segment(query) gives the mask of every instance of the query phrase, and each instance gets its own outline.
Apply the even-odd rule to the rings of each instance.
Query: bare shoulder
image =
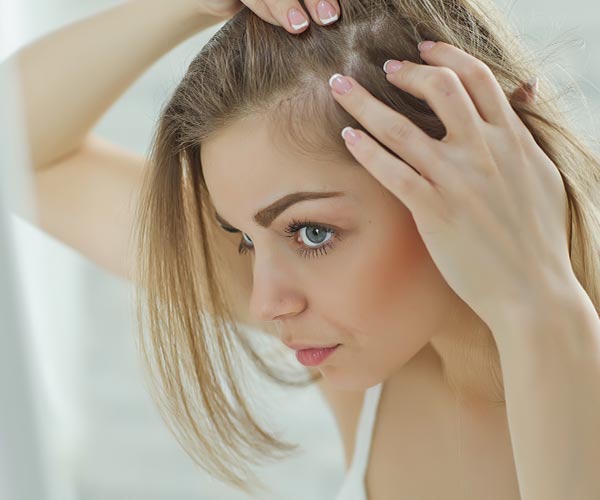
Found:
[[[321,378],[316,384],[324,398],[333,412],[344,447],[346,469],[348,468],[353,454],[355,437],[359,417],[363,402],[365,391],[350,391],[338,389],[332,386],[325,378]]]

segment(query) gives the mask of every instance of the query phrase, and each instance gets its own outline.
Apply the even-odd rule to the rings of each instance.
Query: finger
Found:
[[[273,17],[288,31],[295,34],[305,31],[309,24],[308,14],[299,2],[291,0],[282,1],[278,0],[263,0]]]
[[[241,2],[249,8],[256,14],[261,18],[267,22],[276,26],[283,26],[272,14],[268,7],[263,0],[241,0]]]
[[[340,12],[341,12],[339,4],[337,0],[310,0],[305,2],[305,5],[314,20],[321,25],[328,25],[333,23],[339,19]]]
[[[426,177],[422,176],[408,164],[386,151],[371,137],[365,132],[345,126],[341,133],[348,149],[357,161],[361,164],[387,189],[393,194],[414,214],[431,207],[437,201],[434,197],[435,189]]]
[[[400,68],[398,65],[399,61],[386,61],[384,68],[388,81],[418,98],[426,101],[446,127],[448,139],[450,140],[454,137],[472,137],[480,131],[482,119],[473,102],[458,76],[453,70],[447,67],[439,67],[416,64],[410,61],[402,61]]]
[[[488,123],[496,125],[506,125],[514,122],[515,114],[507,99],[503,90],[489,67],[477,58],[452,45],[442,42],[436,42],[432,44],[420,45],[426,49],[420,51],[421,58],[430,65],[439,66],[445,66],[451,68],[459,77],[482,118]]]
[[[517,88],[512,94],[510,100],[526,102],[528,104],[533,104],[535,101],[538,88],[538,78],[534,77],[529,81],[524,83]]]
[[[329,80],[329,84],[332,88],[332,94],[337,102],[358,121],[378,140],[413,166],[421,173],[431,178],[437,173],[431,171],[440,163],[435,159],[442,143],[432,138],[405,116],[392,109],[374,97],[352,77],[335,74]],[[337,93],[345,88],[346,92],[342,94]],[[345,83],[347,87],[342,87]]]

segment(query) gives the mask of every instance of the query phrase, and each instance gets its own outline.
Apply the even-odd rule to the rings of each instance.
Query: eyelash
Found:
[[[310,227],[322,229],[333,235],[331,238],[321,246],[312,248],[304,247],[297,250],[300,255],[306,258],[315,257],[319,254],[323,255],[327,255],[327,250],[335,247],[335,240],[340,241],[341,237],[338,231],[330,227],[307,220],[301,221],[294,219],[285,227],[284,231],[289,234],[285,237],[295,238],[297,232],[305,227]],[[238,247],[238,253],[243,254],[248,253],[252,247],[245,245],[243,235]]]

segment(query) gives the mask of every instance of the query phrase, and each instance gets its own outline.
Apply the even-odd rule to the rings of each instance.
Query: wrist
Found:
[[[530,295],[530,300],[504,308],[503,318],[489,327],[498,334],[497,342],[508,341],[512,337],[519,337],[530,331],[540,332],[547,329],[564,328],[582,320],[586,321],[593,316],[597,317],[593,303],[573,273],[572,275],[558,282],[538,281],[534,291]]]
[[[187,36],[191,36],[209,27],[224,21],[227,19],[207,12],[204,0],[178,0],[174,1],[164,0],[130,0],[142,4],[144,9],[155,9],[159,12],[163,12],[166,20],[170,19],[175,22],[180,26],[181,30],[185,32]]]
[[[213,24],[224,21],[233,16],[234,12],[225,12],[223,8],[223,4],[229,4],[230,2],[223,0],[221,2],[217,2],[209,0],[178,0],[173,4],[179,4],[178,7],[187,16],[200,20],[206,20],[208,19],[214,21]],[[217,4],[216,11],[214,5],[210,4]],[[163,2],[167,2],[167,0],[159,0]],[[240,6],[244,6],[240,2]],[[236,11],[239,10],[239,6]]]

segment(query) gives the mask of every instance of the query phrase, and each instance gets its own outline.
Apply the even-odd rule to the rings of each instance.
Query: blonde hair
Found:
[[[425,39],[444,41],[465,50],[489,66],[508,96],[534,73],[540,78],[540,91],[535,105],[512,99],[511,104],[539,144],[557,166],[563,178],[569,202],[570,255],[574,272],[598,310],[600,302],[600,208],[597,196],[600,179],[599,158],[571,130],[565,113],[559,108],[551,80],[545,76],[541,64],[522,47],[493,3],[459,0],[340,0],[342,16],[335,24],[323,27],[314,23],[301,35],[293,35],[264,21],[244,7],[206,43],[163,108],[156,128],[136,221],[138,259],[136,274],[140,287],[136,304],[141,352],[153,384],[152,392],[167,424],[193,460],[212,475],[249,493],[263,486],[247,464],[267,458],[280,458],[298,447],[282,441],[257,423],[244,396],[244,377],[235,371],[244,366],[235,349],[240,346],[259,372],[282,384],[303,385],[320,378],[312,376],[308,381],[289,381],[268,365],[251,344],[232,308],[233,283],[248,297],[249,287],[224,278],[226,264],[213,243],[215,227],[200,160],[201,143],[217,130],[245,117],[261,113],[272,126],[274,140],[284,140],[303,155],[353,160],[338,132],[345,126],[363,127],[332,98],[326,81],[335,72],[351,75],[379,100],[408,117],[432,137],[442,139],[446,129],[426,103],[388,83],[381,70],[386,59],[406,59],[421,63],[416,43]]]

